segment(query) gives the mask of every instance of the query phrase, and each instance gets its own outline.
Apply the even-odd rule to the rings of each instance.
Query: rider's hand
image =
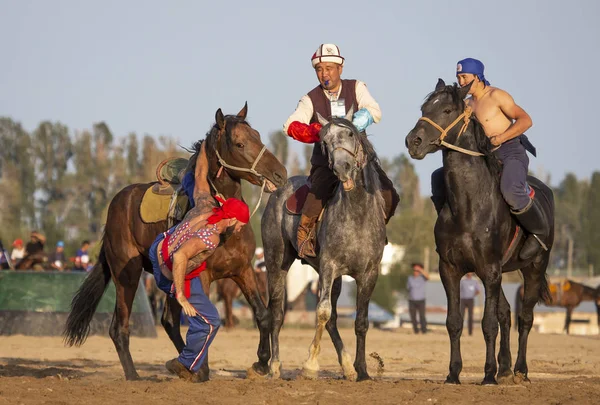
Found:
[[[175,296],[178,302],[181,306],[183,310],[183,311],[187,316],[192,317],[198,315],[199,315],[198,311],[191,305],[183,293],[179,293]]]
[[[498,146],[502,144],[502,142],[499,135],[494,136],[490,137],[490,141],[494,146]]]
[[[371,113],[365,108],[363,108],[354,113],[352,122],[359,132],[363,132],[366,128],[374,122]]]

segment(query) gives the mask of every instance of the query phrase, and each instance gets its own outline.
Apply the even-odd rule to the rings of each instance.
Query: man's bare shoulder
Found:
[[[490,93],[490,97],[498,101],[501,101],[512,100],[512,96],[506,91],[502,89],[495,87],[489,87],[491,88]]]

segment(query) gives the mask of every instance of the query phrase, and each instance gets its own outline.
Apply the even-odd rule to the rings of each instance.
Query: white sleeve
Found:
[[[287,135],[288,128],[291,123],[295,121],[298,121],[305,124],[309,124],[314,112],[312,102],[308,95],[304,95],[299,101],[296,109],[292,115],[288,119],[285,123],[283,127],[284,133]]]
[[[358,107],[359,109],[366,108],[372,116],[375,123],[378,123],[381,119],[381,110],[379,104],[375,100],[370,94],[365,83],[357,80],[356,83],[356,95]]]

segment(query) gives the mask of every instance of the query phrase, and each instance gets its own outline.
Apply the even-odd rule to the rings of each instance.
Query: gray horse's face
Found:
[[[360,145],[359,133],[351,121],[353,113],[352,108],[348,113],[345,118],[338,118],[334,119],[330,122],[318,115],[319,121],[323,126],[320,134],[322,143],[327,152],[332,170],[344,185],[347,190],[352,188],[357,171],[357,154],[359,153]]]

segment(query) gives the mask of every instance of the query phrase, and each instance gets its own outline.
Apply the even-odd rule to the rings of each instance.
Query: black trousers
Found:
[[[464,321],[464,314],[466,308],[468,311],[468,334],[472,336],[473,324],[473,319],[474,299],[473,298],[469,299],[461,299],[460,306],[460,311]]]
[[[420,325],[422,334],[427,332],[427,323],[425,315],[425,300],[409,300],[409,312],[414,332],[417,333],[419,332],[417,321],[417,313],[418,311]]]

